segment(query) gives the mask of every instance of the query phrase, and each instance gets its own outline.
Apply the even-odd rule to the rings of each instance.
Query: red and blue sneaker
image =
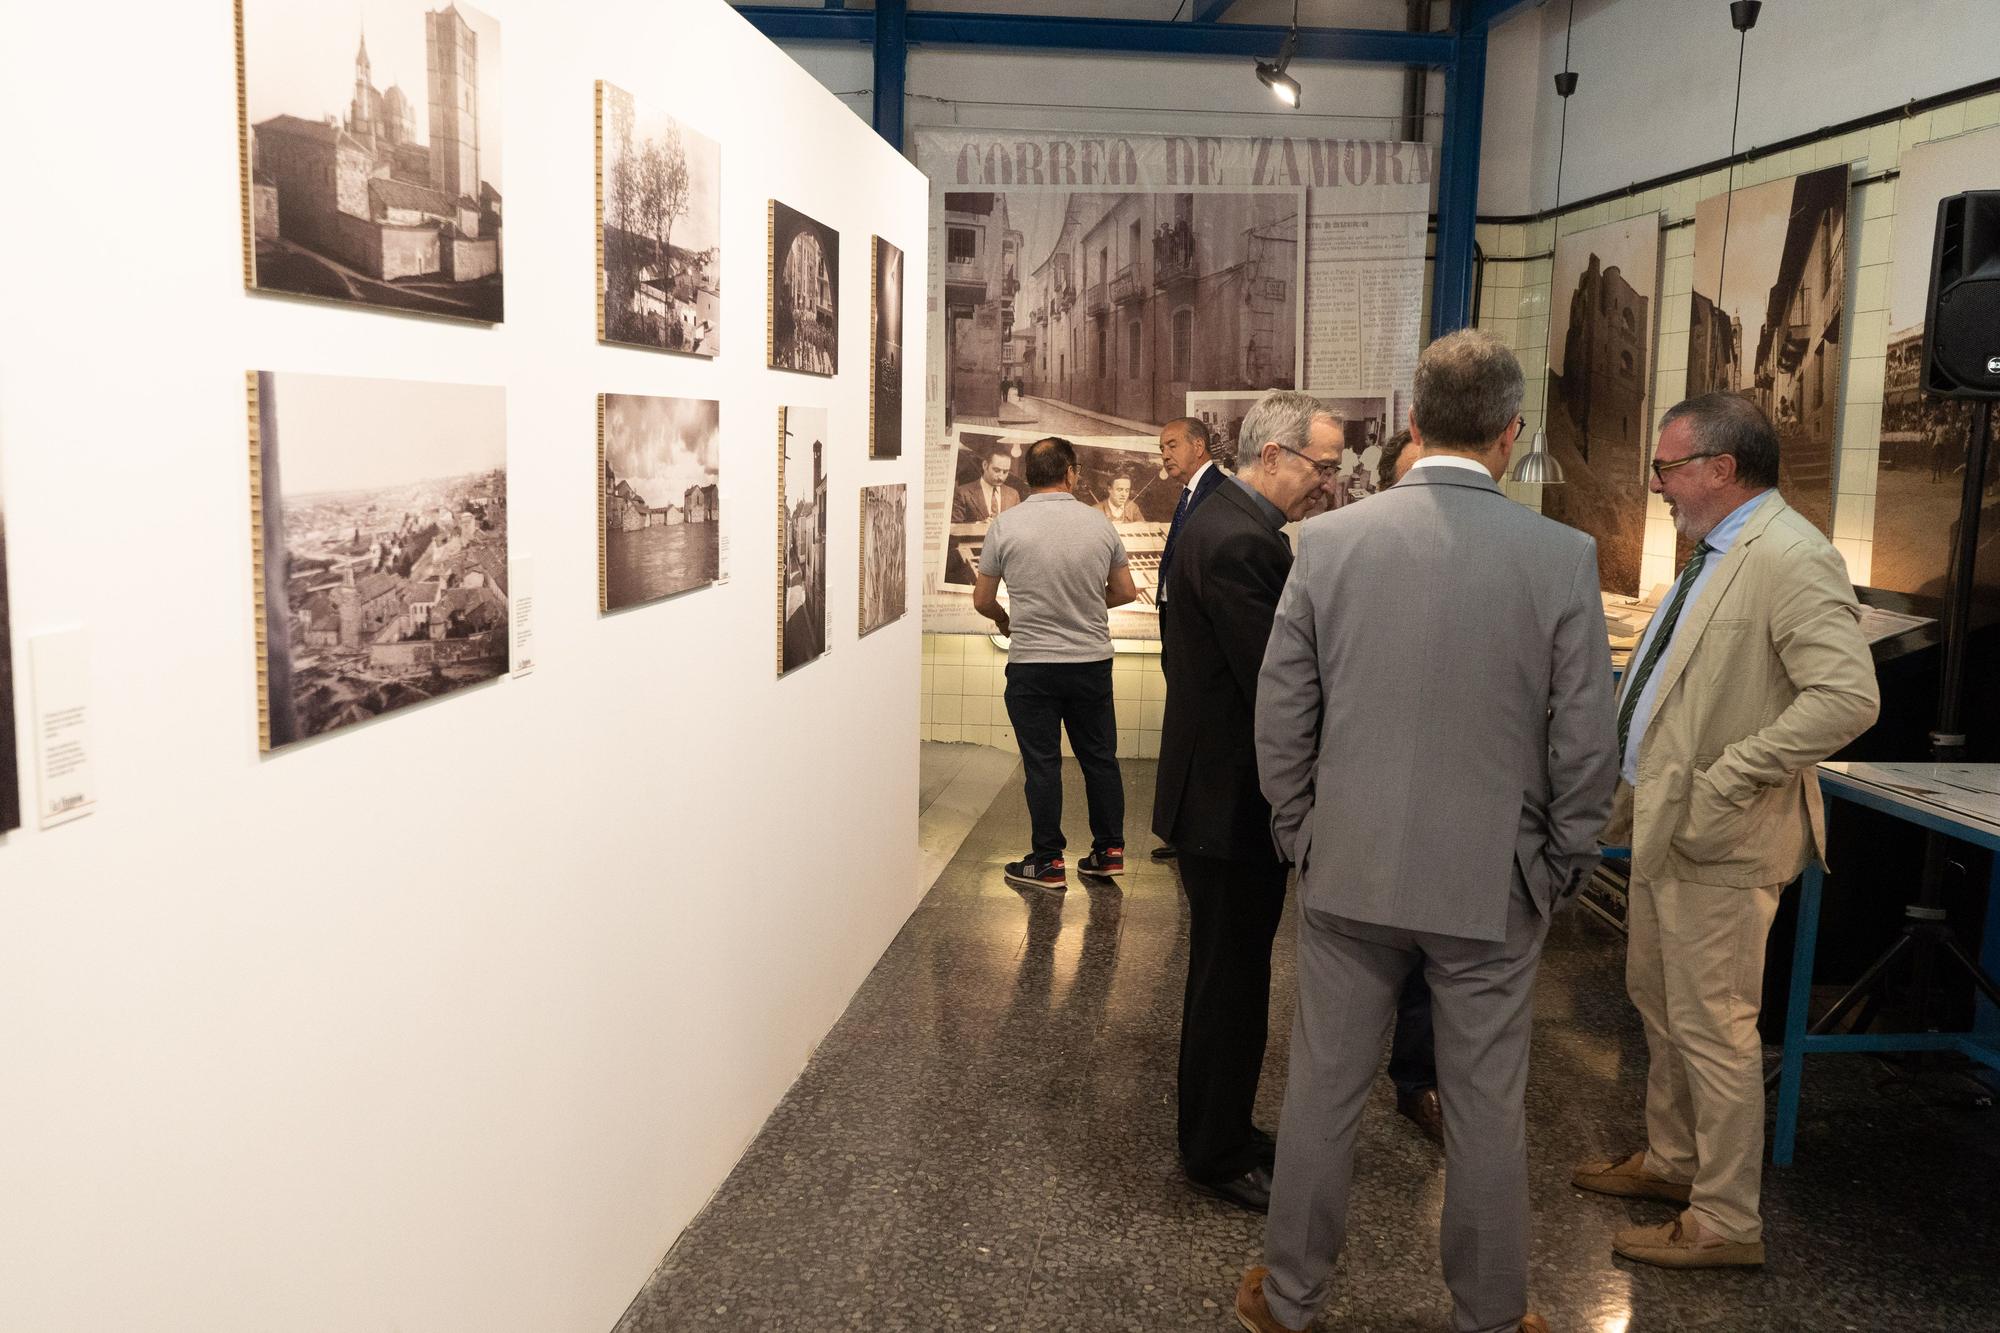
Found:
[[[1020,861],[1006,863],[1003,871],[1008,882],[1062,891],[1066,889],[1066,873],[1064,859],[1060,853],[1043,856],[1030,856]]]
[[[1079,860],[1078,873],[1088,876],[1106,878],[1122,875],[1124,856],[1123,845],[1100,848]]]

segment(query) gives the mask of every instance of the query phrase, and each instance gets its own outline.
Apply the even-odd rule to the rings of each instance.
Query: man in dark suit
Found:
[[[1008,445],[996,444],[989,448],[979,477],[955,490],[951,522],[956,523],[986,522],[1020,502],[1020,493],[1008,482],[1012,464],[1012,451]]]
[[[1186,1173],[1195,1187],[1256,1211],[1268,1207],[1273,1143],[1251,1120],[1267,1037],[1271,946],[1282,910],[1287,872],[1272,843],[1269,806],[1259,792],[1253,726],[1258,671],[1292,558],[1282,527],[1336,480],[1342,439],[1335,426],[1307,394],[1276,390],[1260,400],[1245,418],[1238,475],[1219,484],[1183,526],[1169,585],[1171,612],[1161,617],[1167,693],[1153,817],[1154,833],[1176,846],[1190,913],[1189,960],[1179,1064],[1179,1148]]]
[[[1168,479],[1180,483],[1182,488],[1170,526],[1158,573],[1158,601],[1164,605],[1168,575],[1179,535],[1189,515],[1227,476],[1213,460],[1211,453],[1212,436],[1207,426],[1197,418],[1185,417],[1166,422],[1160,433],[1160,448],[1163,468]]]

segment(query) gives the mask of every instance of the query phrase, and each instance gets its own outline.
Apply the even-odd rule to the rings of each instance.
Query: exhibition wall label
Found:
[[[1358,460],[1404,421],[1418,350],[1434,160],[1427,145],[1319,139],[1083,135],[927,128],[915,135],[915,161],[932,181],[924,546],[925,629],[935,632],[988,633],[991,625],[971,610],[970,591],[987,522],[1026,493],[1018,461],[1027,443],[1054,434],[1078,444],[1083,473],[1076,495],[1111,515],[1131,555],[1141,600],[1111,614],[1115,638],[1158,638],[1154,577],[1180,486],[1162,470],[1157,435],[1166,422],[1192,414],[1220,429],[1219,452],[1234,452],[1229,428],[1264,390],[1302,388],[1332,402],[1367,406],[1345,422],[1356,499],[1371,488]]]

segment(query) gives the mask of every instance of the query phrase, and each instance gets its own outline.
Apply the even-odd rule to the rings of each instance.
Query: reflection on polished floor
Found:
[[[683,1330],[1228,1330],[1235,1280],[1259,1256],[1262,1220],[1187,1190],[1174,1162],[1173,1084],[1187,922],[1174,870],[1147,859],[1152,765],[1127,762],[1129,870],[1120,888],[1072,884],[1066,895],[1008,887],[1000,865],[1025,851],[1026,811],[1016,783],[1003,789],[706,1210],[685,1232],[619,1324],[619,1333]],[[1579,1194],[1566,1180],[1578,1156],[1606,1156],[1639,1142],[1643,1036],[1622,991],[1622,939],[1579,909],[1553,928],[1540,977],[1529,1113],[1535,1231],[1531,1299],[1557,1331],[1999,1329],[2000,1119],[1896,1097],[1872,1060],[1825,1057],[1809,1065],[1797,1166],[1765,1173],[1769,1265],[1760,1272],[1665,1273],[1611,1259],[1613,1227],[1668,1219],[1670,1209]],[[1383,1079],[1363,1125],[1350,1238],[1335,1299],[1316,1328],[1426,1333],[1450,1327],[1435,1245],[1442,1158],[1397,1116]],[[1279,935],[1273,1029],[1260,1121],[1275,1127],[1292,1005],[1291,913]],[[1084,829],[1079,773],[1066,772],[1071,833]]]

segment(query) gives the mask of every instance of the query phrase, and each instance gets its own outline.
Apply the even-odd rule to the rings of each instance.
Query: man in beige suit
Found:
[[[1873,724],[1880,699],[1851,584],[1839,554],[1777,492],[1779,439],[1757,406],[1736,395],[1711,394],[1681,402],[1665,415],[1655,452],[1651,489],[1665,497],[1679,533],[1699,544],[1634,652],[1617,700],[1621,773],[1607,842],[1631,842],[1627,988],[1644,1021],[1649,1050],[1646,1146],[1619,1159],[1585,1163],[1572,1176],[1580,1189],[1684,1205],[1675,1222],[1619,1230],[1612,1249],[1624,1258],[1675,1268],[1756,1266],[1764,1262],[1759,1197],[1764,1135],[1763,1071],[1758,1019],[1766,939],[1783,887],[1823,850],[1823,811],[1814,766]]]

